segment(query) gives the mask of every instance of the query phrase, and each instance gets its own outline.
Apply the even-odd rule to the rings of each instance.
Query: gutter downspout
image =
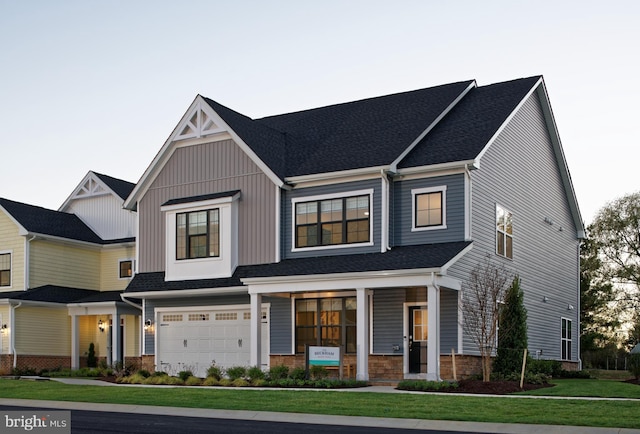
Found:
[[[389,222],[390,206],[389,183],[385,170],[381,169],[382,188],[381,201],[381,254],[389,250],[390,250],[389,233],[390,233]]]
[[[577,244],[578,256],[578,268],[577,272],[578,276],[577,307],[577,351],[578,369],[582,371],[581,348],[581,294],[580,281],[581,283],[580,274],[581,266],[580,253],[582,241],[581,239]]]
[[[13,368],[15,369],[17,366],[17,352],[15,346],[15,330],[16,332],[15,325],[15,310],[21,306],[23,302],[20,302],[16,305],[11,305],[11,342],[11,349],[13,353]]]

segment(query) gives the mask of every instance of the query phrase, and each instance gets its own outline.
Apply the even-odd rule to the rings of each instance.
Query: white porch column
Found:
[[[251,317],[250,324],[251,333],[250,362],[251,366],[261,367],[262,362],[261,359],[262,347],[261,349],[262,337],[262,294],[251,294],[250,295],[250,313]]]
[[[124,362],[122,351],[121,336],[120,332],[121,328],[120,323],[121,316],[117,311],[112,314],[111,341],[112,359],[112,363],[120,362]]]
[[[440,320],[439,316],[440,310],[440,289],[432,283],[427,286],[428,320],[428,337],[427,360],[427,380],[434,381],[440,381],[440,362],[439,358],[440,352]]]
[[[79,337],[78,333],[79,327],[79,322],[78,315],[73,314],[75,315],[71,315],[71,369],[79,369],[80,365],[79,358]]]
[[[356,380],[367,381],[369,380],[368,366],[369,344],[369,310],[367,292],[366,288],[357,288],[357,344],[357,367]]]

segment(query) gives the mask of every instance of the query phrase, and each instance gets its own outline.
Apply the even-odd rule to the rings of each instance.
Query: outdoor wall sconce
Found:
[[[98,323],[98,327],[101,333],[105,331],[106,327],[106,323],[101,320],[99,320]]]
[[[567,309],[568,310],[574,310],[574,306],[570,304],[568,304]]]
[[[548,300],[549,299],[545,296],[544,295],[542,300],[545,304]]]
[[[3,324],[1,328],[1,331],[4,333],[6,333],[8,328],[7,325],[8,324]]]
[[[147,330],[151,328],[152,324],[152,323],[151,319],[147,319],[145,322],[144,327],[145,330]]]

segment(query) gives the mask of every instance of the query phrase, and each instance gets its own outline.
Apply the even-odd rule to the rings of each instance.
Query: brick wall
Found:
[[[38,373],[44,370],[49,370],[61,368],[71,369],[71,356],[58,356],[36,355],[17,355],[16,366],[19,369],[33,369]],[[13,364],[12,355],[11,357],[11,367]]]
[[[146,370],[150,372],[155,372],[155,356],[153,355],[142,355],[141,358],[141,368]]]
[[[482,362],[481,357],[470,355],[461,355],[455,354],[456,377],[458,380],[469,378],[474,375],[482,375]],[[453,360],[451,355],[440,355],[440,375],[442,380],[449,380],[454,378],[453,373]]]
[[[0,355],[0,375],[9,375],[11,372],[13,364],[13,356],[9,354],[4,354]]]

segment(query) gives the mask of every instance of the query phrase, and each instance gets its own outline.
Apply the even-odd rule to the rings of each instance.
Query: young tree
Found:
[[[640,302],[640,192],[636,192],[612,201],[600,210],[590,228],[592,237],[598,248],[602,261],[602,267],[605,277],[609,278],[614,285],[624,290],[618,301],[630,308],[638,308]]]
[[[477,346],[482,359],[483,381],[487,383],[490,379],[491,367],[491,357],[496,345],[496,341],[500,304],[503,300],[507,285],[511,278],[511,274],[502,266],[491,261],[491,257],[487,256],[484,261],[478,264],[472,271],[468,282],[463,282],[461,306],[462,316],[462,326]]]
[[[504,304],[500,310],[499,322],[498,345],[495,358],[493,362],[493,372],[505,376],[516,373],[520,374],[522,367],[524,349],[528,348],[527,323],[527,311],[524,305],[524,295],[520,286],[520,280],[517,275],[513,280],[505,295]]]

